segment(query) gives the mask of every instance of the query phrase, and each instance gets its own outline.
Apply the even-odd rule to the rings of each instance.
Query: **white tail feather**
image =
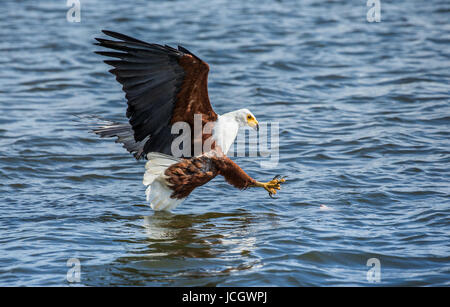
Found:
[[[173,191],[169,187],[164,174],[165,170],[173,164],[179,162],[180,160],[171,156],[158,153],[149,153],[147,156],[148,161],[145,166],[146,171],[143,180],[143,184],[147,186],[146,193],[147,201],[151,203],[151,208],[157,211],[162,210],[170,211],[180,204],[185,199],[175,199],[170,197]]]
[[[165,170],[171,165],[180,161],[179,159],[164,154],[156,153],[148,153],[147,156],[148,161],[145,166],[146,171],[144,175],[143,182],[144,185],[151,185],[154,180],[160,176],[164,176]]]

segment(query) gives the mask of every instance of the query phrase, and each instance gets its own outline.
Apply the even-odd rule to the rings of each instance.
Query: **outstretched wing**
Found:
[[[97,54],[114,58],[116,59],[103,61],[115,68],[109,71],[115,75],[118,82],[122,84],[128,103],[127,115],[137,143],[146,140],[142,153],[157,152],[171,155],[171,144],[176,135],[171,135],[171,126],[176,122],[181,121],[189,123],[193,132],[194,114],[202,114],[203,123],[217,120],[217,115],[213,110],[208,96],[207,83],[209,65],[181,46],[176,49],[166,45],[150,44],[119,33],[104,30],[103,33],[119,40],[112,40],[97,38],[97,45],[117,51],[98,51]]]

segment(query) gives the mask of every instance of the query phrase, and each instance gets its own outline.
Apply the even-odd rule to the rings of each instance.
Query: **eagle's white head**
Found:
[[[231,115],[234,119],[239,125],[239,127],[245,127],[247,126],[252,128],[258,131],[259,129],[259,124],[252,112],[247,109],[241,109],[225,114],[227,115]]]

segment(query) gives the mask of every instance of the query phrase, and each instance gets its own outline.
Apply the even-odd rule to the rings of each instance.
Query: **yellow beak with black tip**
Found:
[[[256,130],[257,131],[259,131],[259,124],[257,120],[252,116],[249,115],[247,118],[247,122],[248,126]]]

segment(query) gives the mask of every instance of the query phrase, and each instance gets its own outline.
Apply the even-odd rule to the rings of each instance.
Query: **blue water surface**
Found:
[[[450,286],[450,53],[449,1],[381,1],[381,22],[368,22],[366,1],[268,1],[264,0],[114,1],[81,0],[81,22],[68,22],[66,0],[16,1],[2,0],[0,20],[0,285],[5,286],[136,286],[373,286],[367,279],[368,259],[379,259],[381,276],[377,286]],[[117,121],[125,121],[126,102],[120,85],[115,81],[93,43],[103,29],[115,30],[151,42],[185,46],[210,64],[209,95],[217,114],[241,108],[251,109],[260,122],[279,122],[279,162],[271,169],[260,167],[264,157],[234,157],[234,161],[258,181],[270,180],[276,174],[287,175],[289,179],[274,201],[261,189],[235,190],[220,177],[198,189],[173,213],[154,213],[146,203],[142,180],[144,166],[111,140],[98,139],[76,115],[93,114]],[[71,257],[80,260],[81,281],[71,284],[67,277]]]

